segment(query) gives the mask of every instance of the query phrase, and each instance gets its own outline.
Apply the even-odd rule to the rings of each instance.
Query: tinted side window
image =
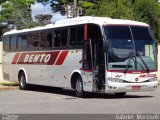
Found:
[[[77,28],[77,46],[82,46],[82,45],[84,38],[84,28],[85,27],[81,26]]]
[[[16,50],[17,46],[17,35],[11,35],[11,51],[12,51]]]
[[[68,34],[68,29],[65,29],[61,31],[61,47],[67,47]]]
[[[41,36],[40,47],[45,48],[53,47],[52,46],[52,30],[45,30],[41,32]]]
[[[89,39],[93,40],[98,39],[100,39],[101,41],[102,37],[102,36],[100,28],[98,25],[90,24],[88,26],[88,33]]]
[[[76,26],[72,28],[70,28],[70,37],[69,46],[72,47],[82,46],[84,39],[84,26],[80,25],[82,26]]]
[[[76,36],[77,31],[76,33],[77,29],[75,28],[70,28],[70,37],[69,46],[77,46],[77,40],[76,38],[77,34]]]
[[[59,30],[55,30],[55,34],[54,32],[55,38],[54,43],[54,47],[60,47],[61,34],[61,31]]]
[[[3,43],[4,50],[8,51],[10,48],[10,36],[4,36]]]
[[[27,34],[22,34],[18,35],[18,39],[17,37],[18,41],[18,49],[22,49],[20,50],[24,49],[27,49],[28,45],[27,36]]]
[[[29,48],[38,48],[39,46],[39,32],[32,32],[28,34],[28,40]]]

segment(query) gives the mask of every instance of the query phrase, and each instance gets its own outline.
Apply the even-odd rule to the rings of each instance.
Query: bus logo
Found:
[[[140,80],[137,78],[134,80],[137,82]]]
[[[139,78],[143,78],[152,77],[156,77],[156,74],[147,74],[145,75],[140,75]]]
[[[21,53],[16,53],[16,54],[13,59],[12,62],[12,64],[36,64],[41,65],[39,64],[44,65],[51,65],[55,64],[56,65],[62,65],[65,59],[66,58],[69,51],[61,51],[63,52],[57,51],[53,51],[55,52],[39,52],[25,53],[19,54]]]
[[[38,63],[36,62],[41,63],[48,63],[51,57],[51,54],[30,54],[32,55],[26,54],[24,58],[24,63],[28,62],[31,63]]]

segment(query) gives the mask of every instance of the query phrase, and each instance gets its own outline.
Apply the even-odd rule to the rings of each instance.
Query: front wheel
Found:
[[[77,97],[83,97],[84,96],[83,85],[82,79],[83,78],[79,77],[76,79],[75,86],[75,93]]]
[[[27,88],[26,77],[24,73],[25,72],[21,72],[19,76],[19,86],[20,90],[26,90]]]
[[[126,92],[121,92],[117,93],[114,93],[116,97],[124,97],[126,94]]]

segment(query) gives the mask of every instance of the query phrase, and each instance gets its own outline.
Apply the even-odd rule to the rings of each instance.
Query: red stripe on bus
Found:
[[[52,52],[38,52],[26,53],[22,53],[20,57],[18,62],[16,63],[19,64],[28,64],[43,65],[53,65],[55,62],[60,52],[61,51],[56,51]]]
[[[58,60],[57,60],[55,65],[62,65],[69,51],[62,51],[58,58]]]
[[[51,54],[51,58],[49,62],[48,61],[48,65],[53,65],[55,62],[60,52],[61,51],[55,51],[57,52],[52,52]]]
[[[12,64],[16,64],[18,59],[20,55],[20,53],[16,53],[12,61]]]

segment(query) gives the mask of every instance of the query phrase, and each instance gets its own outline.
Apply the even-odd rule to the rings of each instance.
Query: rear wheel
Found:
[[[114,93],[116,97],[124,97],[126,94],[126,92],[121,92],[117,93]]]
[[[25,72],[21,72],[19,76],[19,86],[20,90],[26,90],[27,88],[26,77],[24,73]]]
[[[81,77],[77,77],[75,84],[75,93],[77,97],[83,97],[84,96],[83,85],[82,78]]]

